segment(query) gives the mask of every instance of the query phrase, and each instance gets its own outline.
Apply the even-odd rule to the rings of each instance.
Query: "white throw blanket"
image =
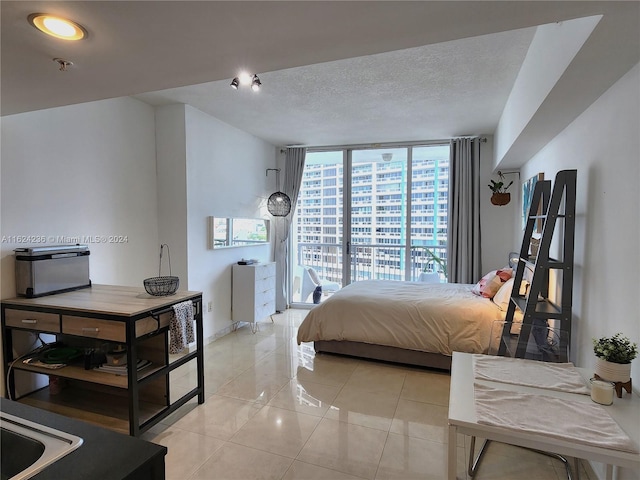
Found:
[[[592,446],[634,453],[640,452],[638,447],[602,407],[590,401],[573,401],[547,396],[495,389],[475,383],[474,389],[477,423],[548,436],[554,438]]]
[[[550,363],[524,359],[478,355],[473,355],[474,375],[476,380],[487,380],[510,384],[520,385],[552,390],[589,395],[590,391],[583,378],[572,363]]]
[[[193,302],[189,300],[174,305],[170,321],[170,344],[169,353],[174,354],[180,353],[186,346],[187,344],[195,341],[193,326],[194,315],[193,312]]]

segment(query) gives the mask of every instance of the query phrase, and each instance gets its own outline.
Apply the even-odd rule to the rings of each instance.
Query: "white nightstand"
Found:
[[[275,313],[276,264],[272,262],[247,265],[234,264],[232,270],[232,319],[235,321],[250,322],[255,333],[257,322]]]

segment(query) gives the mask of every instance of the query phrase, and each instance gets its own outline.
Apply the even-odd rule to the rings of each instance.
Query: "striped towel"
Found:
[[[170,320],[170,343],[169,354],[175,354],[180,353],[188,344],[195,341],[193,326],[194,315],[193,310],[193,302],[189,300],[173,305],[173,313]]]

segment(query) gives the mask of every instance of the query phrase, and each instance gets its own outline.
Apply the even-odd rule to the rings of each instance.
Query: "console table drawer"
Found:
[[[66,334],[114,341],[124,343],[126,342],[126,324],[123,322],[110,321],[76,316],[62,315],[62,333]]]
[[[25,310],[5,309],[5,320],[6,326],[42,331],[53,332],[60,333],[60,316],[57,314],[40,312],[36,312]]]
[[[136,337],[139,337],[146,334],[154,332],[160,328],[169,326],[171,318],[173,314],[172,312],[167,312],[159,315],[159,323],[151,316],[140,319],[136,323],[135,331]]]
[[[109,340],[125,343],[126,339],[126,323],[122,322],[110,321],[84,317],[64,315],[62,317],[62,333],[73,335]],[[160,328],[168,326],[171,318],[171,313],[165,313],[160,316],[159,324],[153,317],[146,317],[141,319],[136,322],[135,335],[139,337],[146,334],[154,332]]]

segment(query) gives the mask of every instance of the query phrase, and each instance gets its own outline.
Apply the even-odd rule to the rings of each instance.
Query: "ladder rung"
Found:
[[[565,267],[565,262],[555,259],[549,258],[546,268],[561,269]],[[522,258],[518,259],[523,262],[528,266],[534,267],[536,263],[536,259],[532,257],[526,258]]]
[[[559,318],[563,316],[561,308],[560,308],[551,302],[547,300],[542,300],[537,302],[536,303],[535,314],[540,317],[545,318]],[[523,296],[512,296],[511,299],[515,304],[522,312],[526,313],[527,298]]]
[[[527,217],[530,219],[545,219],[549,216],[545,214],[546,215],[534,215]],[[556,217],[559,218],[564,218],[567,216],[564,214],[556,214]]]
[[[556,260],[552,260],[550,259],[547,265],[547,268],[554,269],[561,269],[565,268],[565,263],[561,261]]]

